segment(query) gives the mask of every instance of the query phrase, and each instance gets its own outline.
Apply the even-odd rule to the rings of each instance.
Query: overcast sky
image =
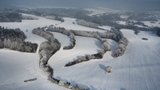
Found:
[[[37,7],[79,7],[77,8],[82,7],[104,7],[118,9],[126,9],[143,10],[156,9],[160,9],[160,0],[0,0],[0,6],[6,7],[11,6],[20,6]]]

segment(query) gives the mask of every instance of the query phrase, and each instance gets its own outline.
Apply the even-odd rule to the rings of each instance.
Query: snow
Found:
[[[108,8],[99,7],[97,8],[88,8],[84,9],[92,13],[88,14],[91,16],[96,15],[108,14],[115,13],[119,13],[123,11],[121,11]]]
[[[121,30],[124,34],[129,40],[129,42],[130,42],[124,55],[118,58],[113,58],[110,56],[110,52],[106,53],[103,59],[99,60],[95,60],[83,63],[70,67],[64,68],[63,65],[67,62],[71,60],[73,56],[79,55],[81,53],[67,53],[71,51],[60,51],[53,56],[49,62],[55,70],[55,76],[68,80],[68,81],[77,82],[81,84],[86,85],[94,90],[108,90],[106,89],[113,90],[158,90],[160,87],[160,79],[159,81],[160,75],[160,70],[159,72],[160,66],[160,60],[159,62],[160,54],[160,48],[157,46],[160,44],[159,37],[149,34],[145,32],[141,32],[139,35],[135,35],[133,31],[123,29]],[[113,67],[113,72],[108,74],[101,68],[100,69],[100,65],[110,66]],[[82,47],[86,49],[79,49],[82,51],[87,52],[83,50],[90,50],[90,48],[94,48],[93,49],[97,48],[96,46],[80,45]],[[147,41],[143,41],[142,38],[144,37],[150,39]],[[74,49],[70,52],[76,52],[78,51]],[[62,58],[60,54],[64,55]],[[77,40],[77,41],[82,42],[84,41],[81,41]],[[79,48],[81,47],[76,47]]]
[[[108,52],[105,54],[103,59],[93,60],[75,65],[70,67],[64,67],[64,65],[78,56],[82,56],[88,54],[92,54],[96,53],[100,48],[100,42],[97,40],[92,38],[80,37],[76,36],[76,45],[73,49],[69,50],[63,50],[63,46],[69,45],[69,39],[67,36],[57,33],[53,33],[55,38],[59,40],[62,45],[61,49],[51,57],[48,63],[54,68],[54,77],[60,78],[69,81],[73,83],[78,83],[89,87],[93,90],[160,90],[160,59],[159,61],[160,55],[160,46],[159,48],[160,42],[159,37],[146,32],[141,32],[136,36],[132,30],[125,29],[121,29],[121,30],[125,37],[129,40],[129,44],[125,53],[123,56],[116,58],[111,57],[111,52]],[[67,89],[51,83],[47,80],[45,76],[40,70],[38,65],[39,63],[39,57],[38,53],[24,53],[10,50],[6,49],[1,49],[0,52],[0,90],[67,90]],[[32,34],[31,31],[33,28],[46,26],[53,25],[61,26],[70,29],[93,31],[97,29],[88,28],[71,23],[76,20],[71,18],[65,18],[65,23],[60,23],[59,21],[51,20],[40,17],[38,17],[38,20],[23,20],[22,23],[0,23],[0,26],[4,26],[10,28],[21,28],[27,35],[27,41],[35,42],[40,44],[41,42],[46,41],[42,38]],[[102,65],[107,66],[112,66],[112,72],[107,74],[101,66]],[[28,79],[35,78],[36,76],[37,80],[32,82],[24,83],[24,80]],[[112,48],[116,47],[116,43],[110,39],[108,44],[112,44]],[[142,38],[148,38],[148,40],[142,40]],[[25,30],[28,29],[28,32]]]
[[[112,27],[110,26],[104,25],[106,26],[100,26],[98,27],[106,30],[111,30]]]
[[[44,75],[39,72],[41,72],[38,65],[39,63],[39,58],[38,53],[25,53],[14,51],[9,50],[5,49],[1,49],[0,52],[0,72],[1,70],[0,77],[0,90],[38,90],[48,90],[55,89],[64,90],[64,88],[63,87],[59,87],[56,85],[52,84],[48,81],[47,80]],[[37,80],[32,82],[25,83],[24,80],[35,78],[36,76]]]
[[[126,25],[126,21],[117,21],[115,22],[121,25]]]
[[[71,30],[77,30],[90,31],[94,31],[105,32],[102,30],[96,29],[83,26],[76,24],[76,19],[74,18],[64,17],[64,22],[56,25],[55,26],[59,27],[63,27],[69,30],[73,29]],[[73,24],[74,21],[75,24]]]
[[[105,14],[106,12],[102,10],[98,10],[89,8],[87,9],[86,10],[92,13],[89,14],[89,16],[98,15]]]
[[[135,26],[142,28],[146,27],[145,26],[139,25],[136,24]]]
[[[6,49],[1,49],[0,52],[0,72],[1,70],[0,77],[0,90],[30,90],[28,89],[35,90],[49,90],[54,89],[63,90],[67,90],[62,87],[60,87],[49,82],[42,72],[40,71],[39,66],[39,58],[38,51],[37,49],[37,53],[24,53],[10,50]],[[19,28],[23,31],[24,31],[27,36],[26,42],[27,41],[29,41],[40,44],[41,43],[46,40],[36,35],[32,34],[32,31],[34,28],[47,26],[59,23],[61,22],[53,20],[45,19],[45,18],[32,15],[28,15],[28,16],[32,16],[38,18],[38,20],[24,20],[21,22],[6,22],[0,23],[0,27],[1,26],[9,28]],[[32,82],[26,83],[24,83],[24,80],[35,78],[36,76],[37,80]],[[28,32],[25,31],[28,30]]]
[[[22,15],[31,16],[39,19],[37,20],[22,20],[22,22],[1,22],[0,25],[1,26],[9,28],[19,28],[23,31],[24,31],[27,37],[26,41],[32,41],[39,44],[43,41],[44,41],[44,39],[36,35],[32,34],[32,30],[35,28],[40,27],[42,27],[55,24],[60,23],[59,21],[47,19],[42,17],[40,17],[33,15],[28,14],[24,14]]]
[[[120,17],[123,19],[128,19],[130,17],[127,15],[121,15]]]
[[[150,27],[160,27],[160,20],[157,20],[159,21],[155,21],[153,24],[151,21],[142,21],[144,24]]]

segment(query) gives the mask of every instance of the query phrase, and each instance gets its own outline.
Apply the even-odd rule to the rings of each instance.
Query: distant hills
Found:
[[[32,7],[76,7],[81,8],[102,7],[116,9],[125,10],[123,9],[128,10],[134,10],[138,11],[151,10],[160,10],[160,1],[158,0],[0,0],[0,7],[8,7],[15,6]]]

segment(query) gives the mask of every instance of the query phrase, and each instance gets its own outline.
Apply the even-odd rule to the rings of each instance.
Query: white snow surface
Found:
[[[153,24],[151,21],[142,21],[144,24],[150,27],[160,27],[160,20],[157,20],[159,21],[155,21]]]
[[[63,67],[68,61],[70,61],[78,55],[84,55],[87,53],[91,53],[89,54],[95,53],[94,51],[97,47],[92,44],[91,45],[92,41],[91,39],[90,42],[85,42],[89,40],[83,39],[81,40],[82,37],[76,38],[78,42],[77,41],[77,45],[74,49],[67,51],[63,51],[61,50],[52,57],[49,62],[55,70],[55,76],[72,82],[77,82],[81,84],[86,85],[92,89],[93,90],[159,90],[160,86],[160,59],[159,61],[160,55],[160,47],[158,47],[160,43],[159,38],[159,37],[153,35],[145,32],[141,32],[139,35],[135,35],[133,31],[124,29],[122,29],[123,34],[129,39],[129,44],[125,53],[123,56],[117,58],[113,58],[110,56],[110,52],[106,53],[103,59],[99,60],[94,60],[87,62],[82,63],[74,66],[68,67],[67,68]],[[109,74],[107,73],[99,66],[103,65],[106,66],[110,66],[113,68],[113,72]],[[142,40],[142,38],[147,38],[150,40],[144,41]],[[82,45],[82,41],[83,42],[87,43]],[[80,51],[76,49],[81,48]],[[80,47],[78,47],[80,42]],[[64,55],[63,57],[60,55]]]
[[[1,49],[3,50],[0,50],[0,84],[0,90],[58,90],[65,90],[65,88],[61,87],[58,86],[50,83],[47,79],[42,73],[39,68],[39,57],[37,53],[35,54],[29,53],[25,53],[9,50],[5,49]],[[37,78],[37,80],[32,82],[25,83],[24,80],[32,79],[33,78]]]
[[[60,78],[69,81],[73,83],[78,83],[87,86],[93,90],[160,90],[160,46],[159,48],[160,42],[159,37],[158,37],[146,32],[141,32],[136,36],[132,30],[123,29],[121,30],[125,37],[129,40],[129,44],[126,51],[124,55],[117,58],[111,57],[111,52],[107,52],[104,56],[104,58],[99,60],[93,60],[86,62],[81,63],[70,67],[64,67],[65,64],[80,55],[93,54],[97,52],[100,48],[100,43],[96,39],[83,37],[76,37],[76,45],[73,49],[69,50],[63,50],[62,47],[69,44],[69,39],[67,36],[57,33],[53,33],[55,37],[59,40],[62,45],[61,49],[51,57],[48,63],[54,68],[54,77]],[[41,72],[38,65],[39,63],[39,58],[38,53],[24,53],[16,51],[5,49],[0,49],[0,90],[67,90],[67,89],[51,83],[47,80],[46,76]],[[71,29],[93,31],[93,29],[72,24],[72,22],[75,20],[70,18],[65,18],[65,22],[60,24],[59,25],[60,21],[51,20],[40,17],[38,20],[24,20],[20,23],[0,23],[0,26],[4,26],[10,28],[19,28],[23,30],[27,35],[27,41],[35,42],[39,44],[46,40],[38,36],[32,34],[31,31],[33,28],[40,27],[57,24],[58,26],[62,26],[66,28]],[[103,66],[112,66],[112,73],[105,73]],[[32,82],[24,83],[23,81],[27,79],[35,78],[36,76],[37,80]],[[109,40],[109,44],[115,45],[115,41]],[[142,38],[148,38],[148,40],[142,40]],[[28,32],[25,30],[28,29]]]
[[[104,25],[106,26],[100,26],[98,27],[106,30],[111,30],[112,27],[110,26]]]
[[[129,16],[127,15],[121,15],[120,17],[123,19],[128,19]]]
[[[64,22],[63,23],[55,24],[56,27],[63,27],[69,30],[76,30],[89,31],[94,31],[105,32],[102,30],[91,28],[85,26],[79,25],[76,23],[76,19],[74,18],[64,17]],[[76,24],[73,24],[74,23]]]
[[[127,24],[126,21],[117,21],[115,22],[121,25],[126,25]]]

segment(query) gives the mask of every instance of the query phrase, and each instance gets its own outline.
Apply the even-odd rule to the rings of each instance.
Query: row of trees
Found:
[[[81,19],[86,21],[95,23],[101,25],[105,25],[112,22],[116,20],[119,21],[117,20],[122,20],[120,16],[120,14],[106,14],[90,16],[89,15],[91,12],[88,11],[83,9],[72,9],[56,8],[40,8],[36,9],[30,9],[23,11],[25,10],[21,10],[20,12],[32,14],[40,16],[53,16],[57,17],[58,16],[57,20],[58,19],[62,20],[58,17],[70,17],[78,19]]]
[[[64,22],[64,19],[63,18],[59,16],[55,16],[55,20],[57,20],[63,22]]]
[[[80,25],[93,28],[97,28],[98,24],[97,24],[90,22],[84,20],[76,19],[77,24]]]
[[[128,19],[130,20],[143,21],[157,21],[156,16],[150,13],[144,12],[129,12],[125,14],[129,16]]]
[[[158,32],[157,30],[157,34],[160,38],[160,29]]]
[[[89,90],[89,88],[87,87],[82,86],[78,84],[73,84],[67,81],[59,79],[56,79],[54,76],[53,78],[54,70],[48,63],[48,61],[52,55],[53,55],[60,49],[61,45],[59,41],[55,38],[54,38],[52,33],[46,31],[42,28],[37,28],[33,30],[32,33],[33,33],[44,38],[48,40],[48,41],[43,42],[40,44],[39,53],[40,58],[39,63],[40,68],[47,74],[48,80],[55,84],[60,85],[58,86],[62,86],[69,89],[76,90]],[[63,29],[62,32],[68,34],[69,36],[69,32],[65,31],[67,32],[63,32]],[[47,37],[48,36],[50,37]]]
[[[19,29],[9,29],[2,27],[0,27],[0,48],[7,48],[13,50],[15,50],[23,52],[36,52],[38,45],[35,43],[27,42],[23,41],[26,39],[26,34],[25,36],[24,32]]]
[[[0,22],[21,22],[22,20],[22,15],[20,13],[14,12],[0,12]]]
[[[76,43],[75,35],[70,31],[65,29],[66,28],[56,27],[49,26],[46,30],[47,31],[51,31],[52,33],[52,31],[66,35],[67,35],[70,40],[70,44],[68,46],[64,46],[63,49],[66,50],[74,48]]]
[[[78,58],[66,64],[65,66],[69,66],[77,64],[83,62],[88,61],[92,59],[99,59],[103,58],[103,56],[106,52],[110,50],[110,47],[107,41],[108,40],[102,40],[105,39],[111,39],[117,42],[118,43],[118,47],[113,53],[112,51],[112,55],[113,57],[117,57],[123,55],[125,51],[128,44],[128,41],[118,29],[113,28],[111,29],[113,30],[102,33],[100,32],[87,31],[73,30],[66,30],[65,28],[57,27],[51,27],[51,26],[47,28],[46,31],[56,32],[61,33],[67,35],[69,35],[71,33],[75,36],[89,37],[98,39],[101,43],[101,45],[102,45],[100,50],[95,54],[88,55],[76,57]],[[75,44],[75,39],[73,43],[73,41],[70,42],[74,44],[75,47],[76,42]],[[70,38],[72,37],[69,38],[71,39],[74,37]],[[73,46],[72,44],[71,46]]]
[[[17,39],[15,40],[20,39],[22,41],[23,41],[27,38],[23,31],[22,32],[19,28],[15,29],[8,29],[0,26],[0,38],[2,39],[6,38],[7,39]]]

